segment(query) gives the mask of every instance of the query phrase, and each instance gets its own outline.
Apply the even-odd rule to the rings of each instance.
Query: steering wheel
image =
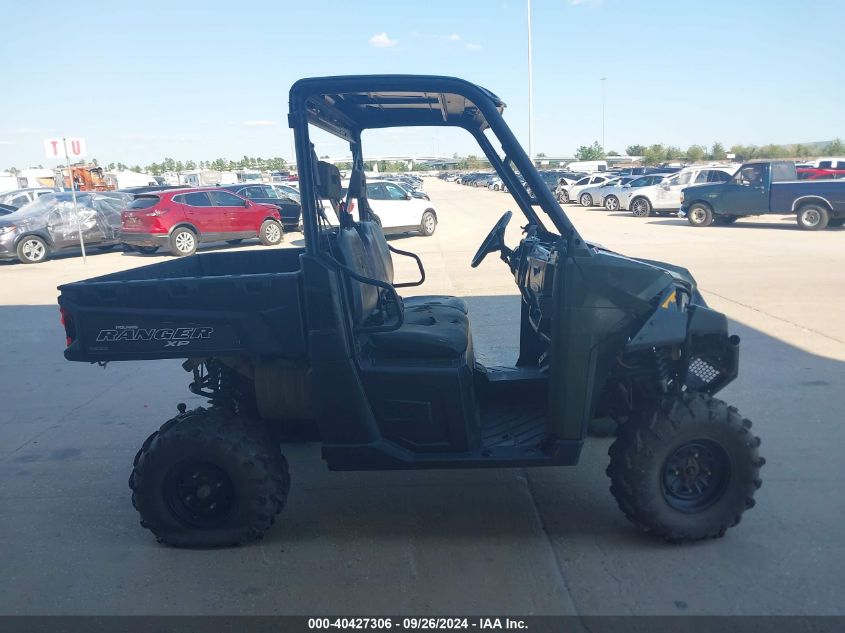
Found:
[[[511,211],[506,211],[483,241],[480,247],[471,261],[471,267],[475,268],[479,266],[486,256],[492,252],[509,250],[504,243],[504,236],[505,230],[513,215]]]

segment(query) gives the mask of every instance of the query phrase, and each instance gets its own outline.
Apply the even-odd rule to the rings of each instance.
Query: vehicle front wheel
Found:
[[[587,207],[593,206],[593,201],[591,195],[586,193],[581,195],[579,201],[582,206]]]
[[[184,227],[179,227],[171,235],[169,240],[170,244],[170,250],[173,255],[178,257],[191,255],[195,253],[197,248],[197,235],[191,230]]]
[[[604,203],[604,207],[609,211],[615,211],[619,209],[619,201],[616,196],[610,195],[605,198]]]
[[[563,190],[558,194],[557,198],[559,203],[567,203],[569,202],[569,198],[567,190]]]
[[[20,261],[25,264],[30,264],[41,263],[47,259],[49,252],[48,246],[42,238],[35,236],[27,236],[18,243],[16,250],[17,256]]]
[[[235,545],[259,539],[272,525],[285,504],[290,484],[287,462],[264,427],[253,421],[220,411],[199,409],[172,418],[146,440],[136,456],[129,481],[133,505],[140,515],[141,525],[153,532],[159,542],[179,547],[215,547]]]
[[[822,230],[828,226],[830,219],[828,209],[818,204],[813,203],[806,204],[800,208],[797,214],[797,224],[801,229],[811,231]]]
[[[687,214],[687,219],[690,225],[697,227],[706,227],[712,225],[714,218],[712,210],[708,205],[698,203],[691,206]]]
[[[436,230],[437,222],[436,217],[432,211],[425,211],[421,217],[420,232],[425,236],[432,236]]]
[[[259,239],[262,245],[269,246],[273,246],[282,242],[284,238],[282,226],[277,221],[268,219],[263,222],[260,228],[259,235]]]
[[[609,449],[610,463],[606,471],[611,480],[611,492],[627,518],[644,531],[670,542],[683,542],[723,536],[727,529],[738,524],[743,513],[754,506],[754,494],[761,485],[760,469],[766,461],[757,453],[761,441],[750,432],[751,422],[741,417],[735,408],[705,394],[689,392],[666,404],[653,414],[630,420],[620,427],[618,438]]]
[[[640,197],[635,199],[630,206],[632,214],[636,217],[649,217],[652,213],[652,206],[648,199]]]

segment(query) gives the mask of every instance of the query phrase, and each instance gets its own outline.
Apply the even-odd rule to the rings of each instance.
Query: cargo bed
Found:
[[[294,360],[305,357],[299,259],[302,249],[281,249],[226,253],[203,254],[159,263],[59,286],[59,302],[68,339],[65,356],[68,360],[88,362],[219,356],[272,356]]]

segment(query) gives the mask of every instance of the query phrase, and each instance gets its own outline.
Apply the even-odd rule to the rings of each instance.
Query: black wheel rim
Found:
[[[714,441],[701,439],[688,442],[677,448],[664,464],[662,476],[662,486],[664,498],[670,506],[682,512],[693,513],[702,511],[710,507],[720,499],[724,492],[730,479],[730,461],[724,449]]]
[[[201,529],[212,529],[224,523],[231,513],[235,500],[235,490],[233,482],[224,470],[208,462],[187,462],[176,465],[168,474],[164,483],[164,497],[169,508],[180,521],[194,528]]]

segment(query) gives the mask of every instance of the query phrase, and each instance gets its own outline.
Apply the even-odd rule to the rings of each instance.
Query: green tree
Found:
[[[805,146],[801,144],[796,144],[798,145],[793,146],[792,152],[793,156],[798,157],[806,157],[810,155],[809,149]]]
[[[130,170],[137,173],[141,173],[142,172],[142,168],[138,165],[132,166]]]
[[[117,165],[113,162],[112,162],[108,164],[107,168],[110,172],[111,171],[115,170],[116,166]]]
[[[576,159],[584,161],[599,160],[605,157],[605,154],[603,149],[599,143],[596,141],[590,146],[581,146],[576,150],[575,155]]]
[[[643,157],[643,163],[646,165],[655,165],[664,162],[666,159],[666,148],[661,144],[654,144],[645,149],[642,155]]]
[[[679,147],[675,146],[667,146],[665,153],[665,160],[669,161],[673,160],[677,160],[682,158],[686,155]]]
[[[704,159],[707,153],[707,147],[700,145],[696,145],[694,144],[689,147],[686,153],[686,157],[691,161],[695,162],[700,161]]]
[[[192,160],[187,160],[184,165],[185,170],[193,170],[197,168],[196,163]]]
[[[646,147],[642,145],[636,144],[635,145],[631,145],[627,147],[625,151],[627,156],[643,156],[646,151]]]
[[[843,144],[842,139],[836,138],[829,144],[824,148],[823,152],[825,156],[842,156],[845,152],[845,144]]]
[[[621,155],[617,152],[613,150],[612,150],[608,152],[607,151],[607,156],[619,156]]]
[[[13,175],[17,174],[19,170],[15,167],[11,167],[6,170],[9,174]]]
[[[710,156],[711,160],[726,160],[726,152],[723,145],[718,142],[714,142],[711,149]]]

